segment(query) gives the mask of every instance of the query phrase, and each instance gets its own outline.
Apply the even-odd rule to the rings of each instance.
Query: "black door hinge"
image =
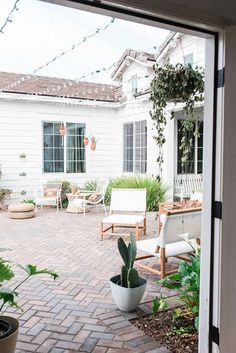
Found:
[[[225,68],[223,68],[217,71],[217,88],[221,88],[224,87],[225,81]]]
[[[222,202],[220,201],[214,201],[214,205],[213,203],[214,209],[214,217],[218,219],[222,219]]]
[[[215,344],[219,345],[220,334],[219,333],[219,328],[215,326],[212,326],[212,340]]]

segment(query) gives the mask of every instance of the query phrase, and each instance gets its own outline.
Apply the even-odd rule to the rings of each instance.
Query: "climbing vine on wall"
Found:
[[[202,69],[197,67],[194,68],[190,65],[183,65],[179,63],[175,65],[169,64],[162,67],[157,64],[155,64],[153,68],[154,72],[154,77],[151,82],[150,91],[150,100],[152,103],[152,110],[150,111],[150,115],[154,123],[156,130],[156,134],[154,137],[159,148],[157,161],[159,166],[160,177],[162,173],[163,155],[163,147],[166,141],[165,134],[165,128],[169,115],[171,119],[175,117],[174,106],[181,101],[183,104],[183,111],[187,118],[197,120],[197,116],[194,112],[194,105],[199,102],[203,101],[204,83],[204,73]],[[189,149],[190,147],[186,137],[183,136],[180,148],[182,148],[182,155],[184,159],[188,158]],[[171,102],[174,104],[170,112],[167,111],[167,105]],[[187,130],[187,124],[183,129],[184,134]]]

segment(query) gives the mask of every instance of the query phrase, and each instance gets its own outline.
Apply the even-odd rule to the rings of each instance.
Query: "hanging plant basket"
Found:
[[[90,147],[92,151],[95,151],[96,149],[97,141],[94,136],[91,136],[90,139]]]
[[[83,141],[83,142],[86,147],[89,143],[89,138],[87,137],[85,137]]]
[[[92,142],[90,145],[91,150],[94,151],[96,150],[96,142]]]
[[[159,148],[159,154],[157,160],[159,167],[159,174],[162,175],[163,153],[163,146],[165,142],[165,133],[164,135],[165,128],[169,114],[166,109],[170,102],[176,104],[180,102],[183,103],[183,111],[187,118],[190,119],[194,117],[194,107],[196,103],[203,101],[204,85],[204,74],[203,70],[197,67],[194,68],[190,65],[183,65],[179,63],[175,65],[168,64],[162,67],[157,64],[153,66],[154,74],[154,78],[151,83],[150,90],[150,100],[152,103],[152,110],[149,112],[157,132],[154,138]],[[170,113],[170,117],[174,119],[175,113],[172,106]]]

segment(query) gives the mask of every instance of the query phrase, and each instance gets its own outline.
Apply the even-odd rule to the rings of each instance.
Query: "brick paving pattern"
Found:
[[[111,295],[109,285],[109,278],[120,272],[121,261],[117,248],[117,240],[106,237],[102,243],[99,239],[99,230],[100,220],[104,217],[103,213],[90,212],[85,216],[65,213],[65,211],[44,210],[37,213],[37,217],[29,220],[13,220],[8,218],[6,213],[0,213],[0,225],[1,247],[6,247],[12,250],[3,253],[4,257],[12,260],[17,263],[31,263],[52,269],[59,273],[60,277],[55,281],[47,277],[35,277],[21,287],[19,304],[23,306],[24,312],[10,308],[6,311],[20,320],[20,329],[17,347],[17,353],[35,352],[40,353],[72,353],[76,352],[99,353],[132,353],[168,353],[168,351],[132,325],[129,320],[141,314],[150,312],[150,300],[161,293],[168,295],[175,294],[155,284],[159,277],[145,273],[141,273],[148,281],[147,290],[137,312],[129,314],[121,313],[114,304]],[[155,229],[155,214],[151,213],[148,216],[148,236],[152,236]],[[23,276],[20,270],[18,276]],[[175,266],[176,262],[169,265]]]

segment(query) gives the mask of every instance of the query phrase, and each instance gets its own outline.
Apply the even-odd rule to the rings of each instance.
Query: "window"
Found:
[[[137,95],[138,85],[138,79],[137,74],[136,74],[132,76],[131,79],[131,84],[132,88],[131,86],[132,92],[133,97],[136,93]]]
[[[184,57],[184,65],[186,65],[191,64],[189,65],[193,66],[193,53],[191,53],[185,56]]]
[[[85,135],[85,127],[83,124],[73,123],[68,123],[67,122],[66,127],[67,153],[66,151],[67,156],[67,160],[66,169],[67,173],[84,173],[85,171],[85,147],[83,142]]]
[[[178,132],[177,141],[177,174],[201,174],[203,171],[203,121],[195,122],[191,121],[191,125],[192,127],[187,133],[183,133],[182,125],[181,124],[181,120],[178,120],[177,123]],[[181,147],[183,137],[188,141],[188,150],[185,159],[184,157],[184,153]]]
[[[60,123],[58,122],[43,122],[43,139],[44,147],[43,154],[44,160],[43,171],[47,173],[59,173],[63,172],[72,173],[85,173],[85,147],[83,141],[85,134],[85,125],[76,123],[66,123],[66,134],[64,138],[60,135],[59,131]]]
[[[147,120],[143,121],[139,121],[137,122],[124,124],[124,134],[123,132],[124,141],[123,172],[127,172],[146,173],[147,169]]]

